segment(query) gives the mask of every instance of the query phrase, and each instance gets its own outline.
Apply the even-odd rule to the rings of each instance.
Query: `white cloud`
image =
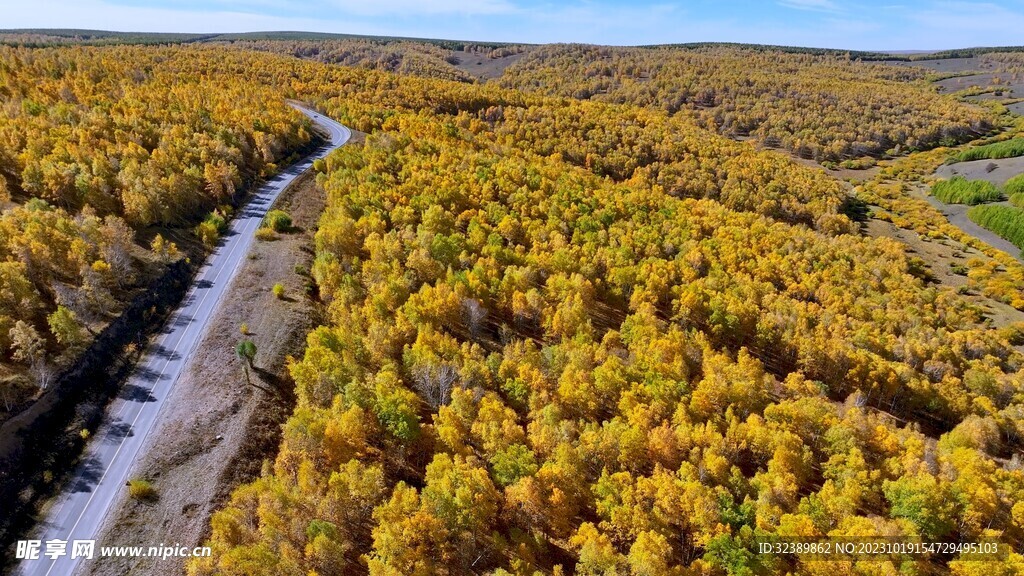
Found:
[[[1024,28],[1024,12],[1007,8],[1005,4],[986,2],[945,1],[935,3],[927,9],[907,12],[907,17],[916,23],[938,32],[952,33],[956,36],[963,36],[965,32],[984,33],[1003,39],[1017,38],[1016,43],[1020,43],[1020,33]],[[986,36],[978,34],[968,34],[972,39],[984,41]]]
[[[114,4],[100,0],[34,0],[30,2],[0,1],[0,10],[4,15],[2,27],[19,28],[68,28],[147,32],[179,32],[204,33],[279,30],[298,30],[324,32],[337,32],[340,25],[337,19],[328,20],[297,17],[273,16],[244,11],[242,4],[235,9],[195,10]],[[347,20],[345,31],[360,34],[392,34],[366,21]]]
[[[821,12],[838,12],[843,11],[841,7],[831,0],[779,0],[778,4],[785,7],[801,10]]]
[[[516,6],[504,0],[374,0],[370,1],[362,0],[331,0],[329,4],[344,13],[365,16],[397,16],[454,14],[463,15],[488,15],[509,14],[519,10]]]
[[[0,27],[83,28],[150,32],[232,32],[289,30],[412,37],[521,42],[583,42],[626,45],[721,41],[875,50],[941,49],[969,46],[1020,43],[1020,30],[1024,30],[1024,3],[1019,0],[921,0],[868,8],[864,0],[775,0],[774,9],[743,12],[722,8],[706,13],[680,1],[613,3],[606,0],[532,0],[528,5],[525,0],[315,0],[188,0],[164,0],[163,8],[142,0],[0,0]],[[800,18],[778,5],[806,11]]]

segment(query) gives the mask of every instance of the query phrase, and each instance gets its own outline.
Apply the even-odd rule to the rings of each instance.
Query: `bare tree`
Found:
[[[488,315],[488,311],[477,299],[471,298],[467,298],[462,301],[462,306],[465,320],[469,329],[471,338],[477,339]]]
[[[412,371],[415,387],[427,403],[434,409],[447,404],[450,400],[453,387],[458,378],[458,373],[455,367],[448,363],[442,363],[424,362],[416,366]]]
[[[12,356],[14,360],[27,364],[41,391],[46,389],[52,377],[53,370],[46,358],[45,342],[39,335],[33,326],[20,320],[9,330],[9,335],[12,341]]]
[[[13,406],[12,399],[10,394],[11,382],[8,378],[0,382],[0,397],[3,401],[5,411],[10,411]]]
[[[107,216],[100,231],[106,241],[101,249],[104,260],[108,263],[115,274],[115,278],[119,285],[130,276],[133,259],[131,255],[131,250],[134,244],[134,231],[120,218]]]
[[[30,370],[37,384],[41,390],[46,390],[53,378],[55,371],[54,366],[44,357],[30,366]]]

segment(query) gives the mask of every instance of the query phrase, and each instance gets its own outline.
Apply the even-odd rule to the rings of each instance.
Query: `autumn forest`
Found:
[[[204,255],[252,188],[319,144],[325,137],[290,103],[303,102],[362,135],[314,164],[315,182],[327,200],[314,232],[307,298],[320,312],[300,351],[281,364],[293,404],[260,473],[232,487],[204,525],[212,556],[186,562],[188,575],[773,575],[1020,574],[1024,567],[1024,268],[1019,255],[957,226],[946,205],[971,205],[980,229],[1024,239],[1024,212],[1012,202],[1018,183],[985,183],[984,165],[1024,156],[1012,144],[1024,129],[1009,100],[975,98],[984,89],[939,90],[949,77],[912,61],[893,62],[851,54],[726,45],[614,48],[579,45],[481,45],[387,39],[211,38],[191,43],[74,40],[17,34],[0,40],[0,393],[5,420],[34,402],[110,322],[172,262]],[[961,554],[836,561],[757,553],[757,542],[770,538],[850,537],[1000,543],[1000,558],[981,562]],[[998,54],[987,60],[1014,79],[1020,54]],[[955,178],[935,175],[979,161],[983,167]]]

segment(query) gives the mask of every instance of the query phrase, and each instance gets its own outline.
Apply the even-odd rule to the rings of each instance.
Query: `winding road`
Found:
[[[126,483],[165,402],[205,331],[209,320],[248,252],[261,221],[282,191],[298,176],[311,167],[314,162],[347,142],[352,135],[348,128],[316,112],[293,105],[331,135],[329,143],[267,181],[239,211],[221,243],[200,268],[185,298],[141,359],[117,398],[108,405],[104,422],[85,449],[82,460],[64,493],[58,496],[46,512],[33,538],[43,541],[36,560],[19,560],[16,573],[34,576],[70,576],[78,568],[82,557],[72,559],[73,540],[94,540],[112,505],[127,492]],[[66,554],[53,558],[46,556],[48,540],[67,541]],[[98,555],[103,542],[96,542],[94,553]]]
[[[950,223],[958,228],[967,235],[986,243],[990,246],[1003,251],[1015,258],[1024,261],[1021,249],[993,232],[975,223],[966,215],[971,206],[960,204],[947,204],[928,194],[922,194],[919,196],[928,202],[945,217]],[[1003,201],[991,203],[998,205],[1013,206],[1008,202]]]

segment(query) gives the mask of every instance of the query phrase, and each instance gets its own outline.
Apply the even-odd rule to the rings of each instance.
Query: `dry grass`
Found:
[[[276,206],[291,213],[297,232],[280,236],[279,241],[253,243],[252,257],[245,260],[234,283],[229,288],[191,362],[179,380],[136,467],[137,474],[160,486],[158,501],[143,502],[128,498],[116,503],[98,540],[105,545],[140,545],[159,542],[199,545],[208,532],[210,514],[221,504],[233,488],[258,476],[264,459],[273,459],[280,440],[280,426],[291,410],[278,399],[246,385],[239,361],[233,356],[242,323],[259,350],[252,379],[262,386],[291,390],[291,383],[286,381],[285,356],[301,354],[305,335],[318,320],[318,308],[306,298],[276,299],[270,291],[258,288],[280,279],[288,294],[302,294],[306,278],[295,273],[296,266],[310,267],[312,238],[325,199],[311,177],[303,176],[286,191]],[[180,576],[184,570],[181,561],[108,558],[87,565],[84,574],[102,575],[147,574]]]
[[[145,479],[137,478],[128,481],[129,494],[131,498],[140,501],[154,501],[157,497],[157,493],[156,489],[152,483]]]

